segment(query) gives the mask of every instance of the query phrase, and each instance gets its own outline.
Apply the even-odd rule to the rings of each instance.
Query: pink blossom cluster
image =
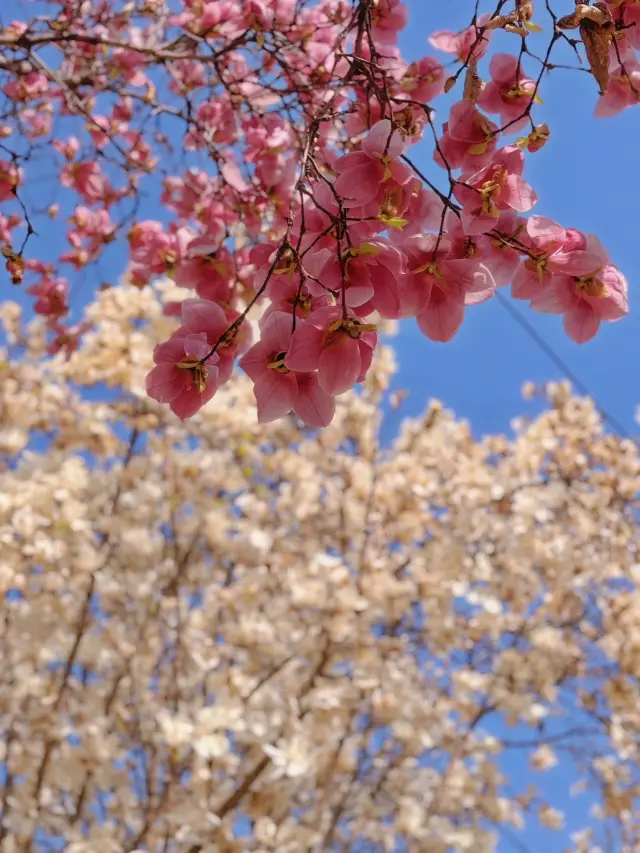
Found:
[[[530,74],[526,39],[544,8],[535,0],[518,0],[482,15],[460,32],[436,31],[428,41],[446,60],[430,54],[408,64],[401,56],[397,37],[409,20],[402,0],[322,0],[304,5],[291,0],[184,0],[167,15],[162,2],[146,0],[138,8],[124,2],[53,0],[55,24],[44,18],[13,22],[0,32],[0,46],[10,58],[0,66],[0,90],[7,103],[0,126],[0,142],[17,138],[54,157],[62,196],[46,212],[53,219],[64,210],[68,244],[51,263],[30,254],[38,231],[20,194],[28,181],[29,156],[0,158],[0,235],[7,268],[15,284],[25,277],[37,311],[48,320],[52,351],[73,352],[87,324],[68,326],[70,278],[100,260],[109,246],[127,236],[129,257],[128,280],[139,288],[164,275],[192,293],[183,303],[166,307],[181,323],[172,338],[156,347],[148,394],[188,418],[229,378],[236,360],[254,383],[259,419],[264,422],[292,412],[311,427],[329,423],[337,396],[364,379],[376,348],[377,320],[415,317],[422,332],[434,341],[447,342],[458,332],[468,307],[490,299],[499,287],[511,284],[513,297],[527,300],[532,310],[561,314],[567,334],[579,343],[591,339],[602,321],[615,321],[628,312],[627,283],[596,238],[530,214],[538,197],[525,178],[525,159],[549,142],[549,126],[533,121],[543,74]],[[610,116],[640,100],[640,7],[637,0],[605,0],[576,7],[600,45],[594,73],[601,87],[595,115]],[[426,184],[408,156],[409,147],[423,138],[435,142],[433,158],[443,171],[445,190]],[[439,131],[430,103],[453,89],[455,96]],[[495,31],[514,32],[514,53],[489,53]],[[151,219],[140,207],[154,181],[164,216]],[[246,321],[257,302],[263,307],[257,340],[252,342]],[[46,65],[49,48],[61,54],[53,71]],[[558,40],[554,13],[552,49]]]
[[[536,195],[522,177],[524,154],[519,146],[488,147],[479,162],[487,164],[454,184],[460,208],[420,184],[402,158],[408,139],[390,119],[382,119],[366,135],[359,149],[336,160],[334,182],[319,181],[293,220],[292,234],[285,243],[256,245],[249,256],[254,290],[267,304],[260,322],[260,339],[241,356],[239,364],[253,382],[260,422],[271,421],[292,411],[309,427],[327,426],[335,411],[335,397],[365,379],[377,340],[374,316],[391,319],[414,317],[424,334],[436,342],[450,341],[461,326],[466,308],[492,298],[497,288],[511,282],[514,297],[528,300],[535,311],[563,314],[566,333],[580,343],[594,336],[602,320],[618,320],[628,311],[627,284],[597,239],[538,216],[519,217],[536,203]],[[183,417],[192,414],[231,375],[232,357],[240,353],[235,319],[229,336],[221,305],[230,303],[231,283],[215,269],[222,246],[218,236],[194,238],[183,253],[191,272],[174,276],[178,284],[194,287],[202,299],[183,302],[182,324],[168,343],[157,346],[147,384],[148,393]],[[465,100],[452,109],[453,144],[472,134],[478,110]],[[171,236],[148,227],[155,247],[168,245]]]

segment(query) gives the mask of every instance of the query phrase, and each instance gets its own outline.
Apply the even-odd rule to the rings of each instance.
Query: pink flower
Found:
[[[501,212],[493,230],[496,234],[484,234],[471,237],[464,232],[459,218],[449,210],[444,221],[447,237],[451,242],[451,256],[476,260],[488,268],[495,282],[496,287],[501,287],[510,283],[521,262],[521,252],[518,241],[519,234],[524,230],[525,223],[511,208]]]
[[[0,160],[0,202],[6,201],[8,198],[12,197],[15,189],[19,184],[22,178],[22,172],[13,164],[5,160]]]
[[[93,161],[82,161],[65,166],[60,173],[60,181],[63,186],[75,189],[82,198],[85,203],[89,204],[101,201],[107,201],[111,191],[108,181],[102,173],[98,164]]]
[[[351,308],[358,308],[358,314],[364,317],[376,310],[385,318],[394,319],[398,318],[400,310],[400,299],[397,282],[404,271],[405,261],[401,251],[383,237],[358,244],[355,244],[344,250],[339,260],[335,252],[331,253],[329,262],[324,266],[319,276],[323,284],[333,290],[340,291],[344,286],[346,304]]]
[[[334,185],[336,191],[342,198],[344,207],[349,208],[367,205],[379,196],[386,181],[392,181],[397,185],[402,185],[412,178],[412,172],[396,159],[403,153],[405,143],[400,133],[394,130],[390,120],[385,119],[375,124],[363,142],[361,151],[348,154],[341,158],[336,165],[338,176]]]
[[[65,353],[65,359],[68,360],[74,352],[78,349],[81,336],[92,327],[86,320],[71,327],[67,327],[57,320],[53,320],[49,325],[50,331],[54,332],[56,336],[47,347],[47,354],[54,355],[61,351]]]
[[[372,35],[375,41],[382,45],[393,45],[397,40],[398,32],[406,26],[408,21],[408,12],[405,4],[398,0],[381,0],[372,6],[371,11]]]
[[[193,298],[183,300],[180,304],[180,311],[182,323],[181,333],[196,334],[203,334],[210,348],[216,345],[218,376],[217,384],[219,388],[231,377],[235,360],[240,352],[246,351],[251,341],[251,331],[247,324],[243,324],[238,327],[232,327],[238,316],[237,312],[226,312],[217,304],[205,299]]]
[[[306,319],[312,311],[330,304],[329,294],[325,291],[318,293],[287,275],[272,276],[265,294],[272,300],[261,320],[265,320],[269,313],[276,311],[292,314],[295,312],[297,318]]]
[[[173,272],[173,279],[178,286],[195,289],[198,295],[202,298],[216,303],[227,304],[231,302],[233,295],[233,279],[234,261],[232,256],[227,249],[223,247],[214,253],[187,258],[178,263]],[[205,249],[207,243],[203,241],[198,248]]]
[[[528,255],[517,271],[512,282],[512,297],[520,299],[532,299],[549,283],[553,270],[550,266],[550,259],[556,253],[566,250],[582,248],[585,244],[583,235],[571,229],[567,230],[549,218],[533,215],[527,221],[525,231],[517,236],[524,249],[528,250]]]
[[[444,125],[444,133],[438,142],[438,148],[434,153],[434,161],[445,168],[447,164],[450,169],[462,169],[466,172],[475,172],[491,160],[496,147],[498,132],[498,127],[487,118],[467,99],[453,105],[450,112],[449,119]]]
[[[27,289],[28,293],[37,297],[34,307],[35,312],[48,317],[57,318],[68,313],[68,294],[69,288],[67,280],[61,278],[53,279],[44,275],[40,281]]]
[[[478,98],[477,105],[487,112],[499,114],[502,126],[509,124],[509,131],[514,132],[522,128],[527,122],[527,118],[523,114],[535,96],[536,86],[535,81],[525,76],[518,60],[515,56],[508,54],[497,54],[492,57],[489,69],[492,79],[484,88]]]
[[[481,58],[487,51],[491,31],[486,31],[480,36],[476,28],[471,26],[457,33],[450,31],[439,31],[432,34],[428,39],[432,46],[443,52],[454,54],[459,61],[465,63],[473,56],[477,59]],[[489,20],[489,15],[483,15],[478,20],[478,27],[482,26]]]
[[[495,227],[501,212],[509,208],[515,211],[522,212],[530,210],[537,201],[537,195],[521,176],[524,168],[524,155],[518,146],[509,146],[498,151],[490,164],[455,185],[454,194],[462,206],[461,218],[464,231],[471,236],[485,233]]]
[[[49,84],[45,75],[36,71],[30,71],[26,75],[22,76],[17,79],[6,84],[3,88],[3,92],[14,101],[26,101],[38,98],[46,94]]]
[[[155,347],[154,356],[155,366],[146,377],[146,389],[149,396],[161,403],[169,403],[171,409],[181,420],[190,417],[212,398],[217,389],[218,371],[218,354],[209,355],[211,348],[204,333],[191,333],[179,330],[169,340]]]
[[[611,264],[608,254],[595,235],[585,235],[585,247],[551,255],[548,265],[554,272],[544,289],[531,300],[530,308],[546,313],[562,313],[565,331],[577,344],[586,342],[595,336],[602,321],[617,321],[628,313],[628,286],[625,278],[616,267]]]
[[[623,110],[640,102],[640,62],[634,53],[624,59],[624,68],[617,62],[610,69],[607,91],[599,97],[594,113],[595,117],[610,117],[618,114]],[[637,6],[637,24],[633,29],[640,31],[640,6]]]
[[[491,297],[495,291],[495,283],[488,268],[476,260],[451,256],[451,245],[447,237],[438,239],[436,235],[415,236],[402,246],[409,260],[409,272],[402,282],[403,316],[416,316],[419,327],[427,337],[435,341],[444,342],[451,340],[457,332],[464,318],[465,306],[481,302]]]
[[[292,411],[308,426],[319,427],[328,425],[334,416],[335,402],[332,396],[320,386],[317,375],[313,368],[294,371],[285,363],[292,338],[292,316],[283,312],[273,312],[268,316],[261,330],[261,339],[240,359],[239,366],[252,378],[258,410],[258,421],[263,423],[275,420]]]
[[[333,396],[351,389],[355,383],[363,381],[370,366],[377,340],[375,327],[363,323],[352,317],[343,317],[340,307],[329,307],[316,310],[305,322],[297,324],[285,361],[288,368],[297,372],[317,371],[320,387],[327,393]]]
[[[427,56],[409,65],[398,84],[401,94],[405,94],[412,99],[426,103],[444,92],[444,85],[446,76],[444,66],[433,57]]]

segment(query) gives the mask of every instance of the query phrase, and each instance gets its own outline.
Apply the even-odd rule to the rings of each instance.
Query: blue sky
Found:
[[[540,197],[534,212],[551,217],[562,224],[597,234],[629,281],[631,314],[619,323],[603,325],[594,341],[579,346],[564,335],[561,318],[535,314],[523,303],[509,299],[507,288],[502,292],[587,387],[603,409],[615,417],[633,436],[640,432],[634,420],[635,407],[640,401],[637,367],[640,354],[639,251],[640,245],[640,173],[638,166],[640,127],[640,105],[612,119],[593,119],[593,111],[597,98],[597,85],[589,74],[559,69],[545,76],[540,92],[543,102],[534,115],[549,124],[552,138],[540,152],[528,156],[525,175]],[[469,310],[462,328],[453,341],[443,345],[427,341],[412,321],[406,324],[396,342],[400,366],[398,385],[411,392],[402,412],[416,415],[430,397],[438,398],[460,415],[471,419],[475,434],[507,430],[511,419],[529,409],[519,393],[524,380],[546,381],[564,376],[506,310],[501,301],[495,299]],[[401,35],[400,44],[406,59],[416,59],[428,52],[448,60],[425,42],[429,33],[441,29],[459,29],[470,24],[473,6],[471,0],[406,0],[410,16],[409,25]],[[443,172],[431,162],[432,150],[425,141],[416,147],[414,159],[444,189]],[[549,37],[549,19],[539,2],[534,21],[547,30],[537,39],[540,55]],[[494,42],[500,49],[515,52],[519,47],[519,37],[502,33]],[[445,99],[434,101],[438,123],[446,119]],[[560,14],[569,12],[574,4],[568,0],[553,0]],[[577,63],[567,50],[558,49],[558,62]],[[536,64],[527,67],[535,74]]]

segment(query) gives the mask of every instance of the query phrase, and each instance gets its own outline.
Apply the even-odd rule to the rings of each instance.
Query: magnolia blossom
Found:
[[[444,125],[444,134],[439,140],[434,156],[435,161],[443,167],[447,166],[451,169],[461,169],[466,172],[475,171],[490,161],[496,148],[498,131],[498,127],[479,111],[470,100],[464,100],[457,103],[452,107],[448,121]]]
[[[316,364],[306,368],[302,367],[293,372],[288,365],[288,353],[292,336],[291,316],[283,312],[272,312],[262,327],[260,340],[240,359],[240,366],[254,382],[254,392],[258,408],[258,421],[262,423],[274,420],[292,411],[307,425],[317,427],[326,426],[332,419],[336,407],[331,393],[320,383],[320,375],[315,372]]]
[[[629,309],[627,280],[611,262],[608,254],[595,235],[584,235],[574,229],[565,230],[552,221],[541,217],[531,217],[527,224],[527,232],[532,248],[531,257],[525,261],[513,280],[513,295],[522,299],[529,299],[532,309],[546,313],[563,314],[564,327],[569,337],[579,343],[587,342],[596,334],[602,320],[615,321],[625,316]]]
[[[478,105],[487,112],[499,114],[501,125],[509,125],[508,132],[513,133],[525,126],[527,122],[525,112],[530,106],[532,101],[536,96],[536,82],[525,75],[522,68],[521,60],[510,54],[497,54],[492,57],[489,68],[491,80],[483,89],[478,98]]]
[[[446,342],[454,337],[463,320],[466,305],[476,304],[490,298],[495,290],[495,283],[488,267],[475,260],[452,256],[450,243],[446,238],[440,240],[434,235],[415,236],[404,245],[409,261],[408,274],[403,283],[402,302],[405,316],[416,316],[419,327],[432,340]]]
[[[488,232],[497,225],[501,212],[508,209],[518,212],[525,212],[531,209],[537,201],[537,195],[521,176],[524,166],[524,155],[517,146],[509,146],[497,152],[491,163],[476,173],[457,183],[454,189],[455,196],[462,203],[461,220],[464,231],[467,235],[472,236]]]
[[[156,366],[151,370],[146,379],[146,388],[149,395],[162,403],[168,403],[175,414],[184,419],[192,415],[213,396],[217,388],[219,356],[211,351],[211,346],[207,341],[205,333],[190,333],[187,328],[177,332],[166,342],[155,347],[153,357]]]
[[[335,165],[339,175],[334,185],[336,191],[343,199],[344,207],[357,207],[367,205],[377,197],[387,182],[391,182],[391,186],[405,184],[412,176],[410,170],[397,160],[404,151],[405,144],[400,133],[394,129],[390,121],[386,119],[376,123],[363,142],[361,151],[346,155]]]

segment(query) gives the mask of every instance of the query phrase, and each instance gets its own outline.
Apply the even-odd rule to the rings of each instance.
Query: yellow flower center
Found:
[[[269,361],[267,365],[268,368],[279,373],[285,374],[289,372],[288,368],[286,367],[284,363],[286,356],[286,352],[280,352],[276,353],[272,353],[269,358]]]
[[[206,369],[194,356],[187,356],[175,366],[181,369],[189,371],[191,374],[192,382],[201,394],[206,389],[206,383],[208,374]]]
[[[587,276],[574,277],[577,291],[593,298],[604,298],[609,296],[609,291],[605,284],[597,277],[599,270]]]

